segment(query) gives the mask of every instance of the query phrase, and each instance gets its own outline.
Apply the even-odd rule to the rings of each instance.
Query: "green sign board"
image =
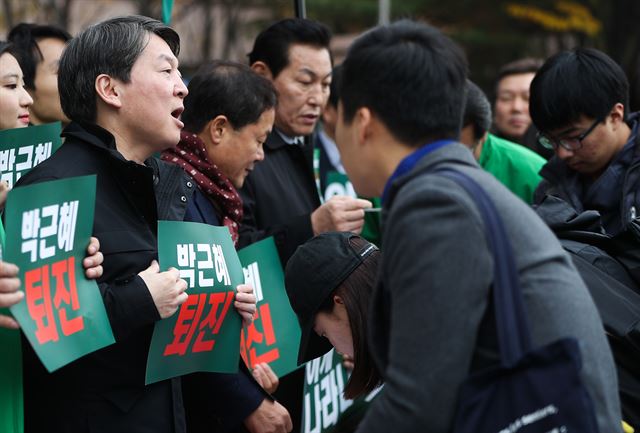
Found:
[[[241,346],[241,355],[247,366],[252,370],[257,363],[267,363],[279,378],[298,368],[297,361],[301,332],[297,318],[291,307],[285,290],[283,270],[273,238],[270,237],[241,250],[238,254],[243,267],[245,282],[253,287],[257,300],[257,310],[252,324],[242,331]]]
[[[231,373],[238,371],[241,319],[234,307],[235,288],[244,281],[242,268],[227,228],[189,222],[158,221],[158,250],[160,267],[164,270],[173,267],[179,270],[181,278],[188,282],[188,299],[175,314],[156,323],[148,355],[146,377],[147,384],[197,371]]]
[[[15,433],[22,433],[24,429],[22,374],[21,339],[19,331],[0,327],[0,345],[3,349],[3,356],[0,356],[0,383],[4,385],[0,389],[0,432]],[[2,260],[2,252],[4,245],[4,227],[0,219],[0,260]],[[10,316],[10,311],[6,308],[0,308],[0,315]]]
[[[357,198],[357,195],[353,187],[346,174],[335,171],[331,171],[326,174],[326,186],[324,192],[324,200],[327,201],[332,197],[336,195],[342,195]]]
[[[2,260],[2,249],[5,242],[5,233],[3,224],[1,220],[0,221],[0,260]]]
[[[383,387],[379,387],[366,396],[353,400],[345,399],[342,394],[349,377],[348,373],[342,364],[342,357],[333,349],[326,354],[306,363],[303,393],[303,408],[302,421],[300,429],[301,433],[329,433],[335,431],[354,431],[370,403]]]
[[[8,262],[15,263],[20,269],[19,275],[26,295],[22,302],[11,307],[11,312],[47,370],[51,372],[86,354],[113,343],[114,339],[101,295],[95,281],[86,279],[82,264],[92,231],[95,201],[96,176],[92,175],[41,183],[13,189],[8,196],[6,208],[6,244],[5,257]]]
[[[345,174],[335,171],[328,171],[325,178],[326,182],[325,190],[323,192],[324,201],[328,201],[332,197],[336,195],[344,195],[356,198],[358,197],[351,182]],[[380,216],[379,212],[365,212],[365,223],[362,231],[361,236],[373,243],[380,246],[381,239],[380,235],[381,231]],[[372,202],[374,208],[381,208],[381,200],[378,198],[366,198]]]
[[[0,181],[7,182],[11,189],[20,177],[38,164],[51,156],[61,145],[61,122],[0,131]]]

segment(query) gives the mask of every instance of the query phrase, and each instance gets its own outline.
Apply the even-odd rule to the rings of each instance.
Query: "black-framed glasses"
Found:
[[[602,120],[597,118],[592,125],[583,133],[575,137],[560,139],[554,138],[550,138],[541,133],[537,133],[537,140],[542,146],[548,149],[555,150],[560,146],[567,150],[572,151],[579,150],[582,146],[582,142],[595,128]]]

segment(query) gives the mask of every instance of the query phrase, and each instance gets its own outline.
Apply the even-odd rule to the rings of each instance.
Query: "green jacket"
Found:
[[[530,205],[533,201],[533,193],[542,179],[538,173],[546,162],[542,157],[525,147],[509,141],[499,138],[489,133],[485,142],[478,162],[480,166],[493,175],[516,195]]]

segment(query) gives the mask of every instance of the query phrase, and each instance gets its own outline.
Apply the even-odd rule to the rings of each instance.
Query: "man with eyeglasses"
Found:
[[[578,48],[555,55],[546,61],[531,84],[530,111],[533,122],[539,131],[538,140],[541,145],[554,150],[555,155],[542,169],[540,173],[543,179],[534,196],[534,203],[539,204],[549,195],[562,199],[578,213],[588,210],[594,210],[600,213],[602,225],[607,234],[615,235],[627,229],[631,221],[635,220],[640,210],[640,113],[628,113],[629,89],[628,80],[620,67],[608,55],[593,49]]]

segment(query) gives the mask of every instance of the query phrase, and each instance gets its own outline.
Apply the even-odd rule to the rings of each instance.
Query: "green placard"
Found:
[[[95,202],[96,176],[92,175],[41,183],[13,189],[9,192],[6,208],[6,242],[5,257],[8,262],[15,263],[20,269],[19,275],[26,295],[23,301],[11,307],[11,311],[38,356],[49,372],[53,371],[84,355],[113,343],[114,339],[101,295],[95,281],[86,279],[82,265],[92,230]]]
[[[347,175],[336,171],[329,171],[326,175],[326,186],[323,194],[325,202],[335,195],[345,195],[355,198],[359,198],[353,187]],[[365,215],[365,222],[361,234],[362,237],[375,244],[381,247],[380,226],[380,212],[367,212]],[[378,198],[366,198],[372,202],[374,208],[381,208],[381,200]]]
[[[146,384],[198,371],[231,373],[238,371],[241,319],[234,306],[235,287],[244,281],[242,268],[227,228],[189,222],[158,221],[158,250],[160,267],[164,270],[173,267],[179,269],[181,278],[188,282],[188,299],[175,314],[156,323],[148,355],[146,377]]]
[[[10,433],[21,433],[23,430],[23,403],[22,370],[21,353],[20,332],[16,330],[10,329],[0,328],[0,347],[2,347],[2,356],[0,356],[0,400],[0,431]],[[0,314],[9,315],[8,309],[0,309]]]
[[[335,195],[344,195],[356,198],[358,197],[353,187],[346,174],[335,171],[331,171],[326,174],[326,186],[324,192],[324,196],[325,202]]]
[[[0,345],[3,349],[3,356],[0,356],[0,383],[3,385],[0,388],[0,431],[10,433],[22,433],[24,429],[22,373],[21,343],[19,330],[0,328]],[[4,231],[2,222],[0,219],[0,260],[2,260],[2,252],[4,245]],[[0,315],[10,315],[9,309],[4,308],[0,308]]]
[[[3,224],[1,220],[0,221],[0,260],[2,260],[2,250],[5,243],[5,233]]]
[[[342,365],[342,357],[333,349],[326,354],[305,364],[305,375],[303,391],[303,410],[300,431],[304,433],[329,433],[335,431],[354,431],[370,403],[383,387],[376,389],[367,395],[354,400],[345,399],[342,394],[349,377],[347,372]]]
[[[285,290],[283,270],[273,238],[269,237],[238,252],[243,267],[245,282],[253,287],[257,300],[257,310],[252,324],[242,331],[241,348],[241,354],[247,366],[252,370],[257,363],[267,363],[279,378],[298,368],[297,361],[301,332],[297,318],[291,307]]]
[[[10,189],[17,182],[19,178],[38,164],[51,156],[61,145],[61,122],[0,131],[0,180],[8,182]]]

